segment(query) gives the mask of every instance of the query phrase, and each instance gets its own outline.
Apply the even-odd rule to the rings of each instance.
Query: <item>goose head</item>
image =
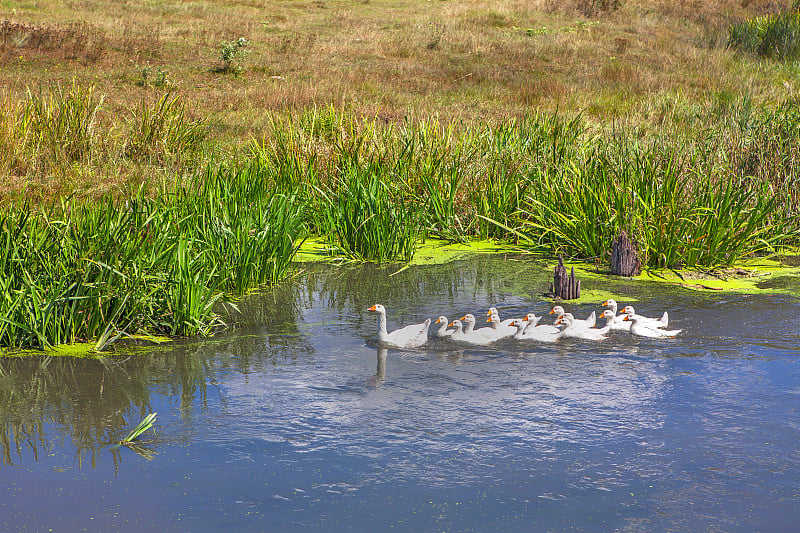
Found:
[[[560,318],[561,317],[565,315],[565,312],[563,307],[559,305],[553,307],[549,314],[556,314],[556,316]]]
[[[533,313],[528,313],[525,317],[525,321],[529,324],[538,324],[542,317],[538,317]]]
[[[385,314],[385,307],[380,304],[375,304],[367,309],[368,311],[381,313]]]
[[[516,319],[511,322],[510,321],[510,326],[515,327],[517,328],[518,332],[522,332],[526,326],[527,325],[527,321],[518,319]]]
[[[610,309],[606,309],[600,316],[602,317],[600,318],[605,318],[608,320],[613,319],[615,316],[614,312]]]
[[[473,323],[473,325],[476,321],[476,320],[475,316],[471,314],[466,314],[460,318],[460,322],[461,321],[468,323]]]
[[[568,328],[572,326],[574,317],[571,313],[565,313],[558,318],[554,324],[559,325],[564,324],[564,329]]]

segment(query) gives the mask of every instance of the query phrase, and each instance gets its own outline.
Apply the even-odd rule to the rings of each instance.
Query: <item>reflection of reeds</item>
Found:
[[[110,443],[118,442],[131,428],[128,421],[141,418],[151,410],[150,400],[153,386],[166,387],[180,399],[180,409],[185,412],[191,411],[197,403],[205,403],[207,399],[206,380],[211,364],[206,353],[198,352],[200,346],[194,346],[194,352],[185,353],[180,347],[162,348],[151,354],[142,353],[124,360],[37,356],[0,358],[0,410],[6,422],[0,425],[0,469],[29,459],[24,457],[42,458],[56,446],[74,447],[77,466],[89,463],[93,466],[104,457]],[[238,364],[228,359],[225,364]]]

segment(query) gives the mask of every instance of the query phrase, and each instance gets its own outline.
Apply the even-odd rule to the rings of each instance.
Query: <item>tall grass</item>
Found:
[[[76,161],[88,158],[91,154],[94,143],[96,116],[103,102],[103,97],[94,97],[94,88],[80,85],[73,81],[71,88],[66,91],[58,84],[48,94],[28,92],[29,97],[25,110],[29,124],[40,144],[36,148],[47,153],[50,161]]]
[[[190,155],[199,150],[207,135],[206,120],[191,120],[186,117],[186,104],[170,91],[164,94],[152,104],[148,104],[143,97],[138,107],[131,114],[129,121],[129,131],[123,150],[125,157],[161,162],[176,155]]]
[[[290,274],[292,258],[308,233],[326,237],[333,255],[359,261],[409,261],[421,236],[434,235],[459,242],[474,237],[513,240],[522,248],[548,255],[558,253],[605,262],[613,238],[623,229],[635,238],[645,265],[660,267],[724,265],[799,240],[797,148],[800,144],[800,113],[795,99],[770,108],[754,108],[746,101],[729,100],[696,119],[706,127],[649,138],[632,129],[590,133],[580,118],[540,114],[496,125],[457,128],[431,120],[388,127],[326,108],[292,120],[274,120],[271,135],[249,145],[247,161],[226,160],[148,197],[142,188],[128,199],[66,200],[44,211],[21,204],[0,210],[0,346],[40,346],[93,338],[99,350],[135,332],[181,335],[207,334],[223,324],[218,312],[226,294],[241,294],[260,284],[277,282]],[[166,94],[155,109],[179,105]],[[8,117],[0,132],[9,131]]]
[[[171,92],[166,93],[153,102],[143,99],[125,121],[118,121],[110,110],[104,109],[105,98],[92,87],[73,81],[69,86],[53,85],[34,91],[29,89],[25,98],[19,101],[3,94],[0,104],[0,178],[23,178],[12,180],[19,199],[29,199],[42,188],[45,200],[50,201],[59,194],[69,194],[83,187],[94,185],[110,174],[114,182],[138,168],[172,167],[191,175],[209,151],[207,140],[208,126],[206,119],[192,119],[183,100]]]
[[[470,237],[511,239],[536,252],[551,254],[560,251],[574,256],[604,260],[613,238],[622,228],[637,237],[646,264],[656,266],[725,264],[791,240],[796,234],[797,195],[792,192],[794,152],[800,138],[790,101],[773,109],[753,109],[747,101],[730,101],[723,110],[709,110],[702,133],[663,135],[646,144],[633,129],[591,135],[580,118],[543,113],[497,125],[457,129],[431,120],[381,128],[373,122],[359,122],[326,109],[323,115],[304,115],[298,122],[278,123],[272,145],[262,144],[257,157],[268,164],[283,188],[303,191],[312,206],[313,231],[328,237],[334,252],[356,260],[407,260],[413,253],[413,241],[419,232],[452,240],[463,240]],[[758,158],[759,172],[754,173],[746,166],[752,158]]]
[[[105,347],[110,339],[141,332],[177,335],[207,334],[223,324],[215,308],[226,292],[240,294],[258,284],[278,281],[288,274],[291,260],[302,239],[304,230],[302,208],[294,198],[274,193],[265,180],[259,181],[258,169],[245,168],[234,172],[221,168],[198,175],[186,189],[151,200],[140,195],[120,205],[108,198],[96,203],[65,202],[47,212],[35,212],[25,205],[5,211],[0,221],[0,346],[39,347],[85,339],[98,339],[98,347]]]
[[[787,240],[797,230],[775,213],[781,201],[763,183],[738,181],[734,176],[718,176],[697,160],[683,166],[677,154],[663,151],[658,145],[641,146],[629,140],[621,140],[613,147],[593,146],[580,164],[571,166],[565,174],[555,177],[545,173],[537,175],[534,185],[519,211],[519,225],[516,229],[529,247],[548,253],[562,252],[578,257],[604,259],[608,253],[611,240],[623,229],[634,235],[645,265],[661,267],[673,267],[730,264],[747,255],[767,250]]]
[[[796,1],[792,8],[782,10],[777,13],[761,16],[735,23],[729,29],[728,45],[760,56],[782,60],[793,60],[800,57],[800,7]]]
[[[465,181],[470,176],[470,164],[475,154],[471,143],[461,141],[453,126],[443,127],[433,120],[407,123],[399,130],[395,138],[389,138],[386,142],[393,143],[392,172],[395,180],[405,184],[411,197],[424,199],[425,208],[422,213],[424,230],[429,234],[453,241],[464,241],[469,231],[468,225],[472,217],[466,200]]]
[[[412,258],[422,222],[422,211],[414,200],[403,198],[389,181],[385,179],[386,174],[374,163],[360,164],[356,161],[351,161],[341,170],[341,174],[325,191],[319,190],[323,196],[322,209],[318,223],[325,231],[330,243],[337,252],[351,259],[363,261],[407,261]]]

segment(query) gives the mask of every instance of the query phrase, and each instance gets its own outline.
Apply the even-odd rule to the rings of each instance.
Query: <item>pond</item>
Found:
[[[535,264],[498,257],[482,257],[435,266],[410,268],[314,266],[292,283],[241,302],[246,324],[211,339],[182,341],[98,360],[40,356],[0,359],[0,484],[4,487],[0,530],[187,530],[354,531],[395,529],[419,531],[660,530],[794,531],[800,512],[800,302],[788,296],[713,293],[619,281],[602,281],[621,303],[632,303],[645,316],[670,312],[672,326],[684,329],[676,339],[642,339],[619,333],[602,342],[566,340],[550,345],[503,341],[487,347],[469,347],[438,340],[414,351],[377,350],[375,343],[376,317],[365,309],[376,302],[386,305],[390,328],[446,314],[450,319],[498,306],[502,318],[549,311],[549,302],[540,295],[551,273]],[[139,449],[110,447],[150,412],[158,412],[154,431],[142,435]],[[602,308],[598,303],[566,306],[580,317]]]

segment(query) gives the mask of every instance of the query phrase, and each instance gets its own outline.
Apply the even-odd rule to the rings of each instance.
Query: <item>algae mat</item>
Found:
[[[800,251],[790,254],[748,259],[728,268],[686,269],[682,270],[662,269],[650,269],[629,280],[638,282],[659,283],[681,287],[688,290],[707,291],[733,291],[745,293],[800,295]],[[414,266],[443,264],[466,259],[476,254],[506,254],[515,260],[532,262],[540,265],[543,269],[555,267],[555,260],[529,254],[514,245],[502,242],[473,240],[466,243],[455,243],[433,238],[425,238],[417,248],[413,259],[408,264],[398,264],[398,272]],[[575,267],[576,274],[582,281],[581,298],[575,302],[594,301],[614,297],[615,293],[604,288],[613,282],[618,282],[621,278],[609,275],[596,265],[578,261],[566,261],[567,269]],[[299,250],[295,259],[298,263],[343,261],[330,253],[330,249],[324,238],[315,238],[307,240]]]

